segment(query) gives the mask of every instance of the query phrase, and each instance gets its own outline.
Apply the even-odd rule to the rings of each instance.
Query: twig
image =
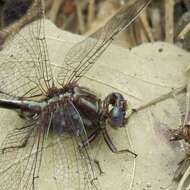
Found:
[[[152,33],[151,30],[151,29],[148,23],[147,18],[146,12],[142,13],[140,16],[140,20],[143,26],[144,32],[145,30],[146,35],[148,38],[150,42],[154,42],[154,38]]]
[[[88,0],[88,16],[87,20],[88,20],[87,26],[89,29],[91,25],[94,20],[95,16],[95,0]]]
[[[173,43],[174,35],[174,0],[165,0],[165,41],[172,43]]]
[[[154,37],[155,40],[161,40],[162,38],[162,24],[161,24],[162,22],[160,9],[156,7],[153,7],[150,11],[150,17],[152,25],[152,30]]]
[[[144,105],[139,107],[139,108],[136,109],[136,111],[140,111],[156,104],[160,102],[164,101],[169,98],[170,98],[175,95],[177,95],[185,91],[186,90],[186,86],[183,86],[183,87],[173,90],[168,93],[161,96],[155,99]]]
[[[167,99],[168,99],[175,95],[175,96],[182,93],[186,90],[186,84],[185,86],[175,89],[166,94],[162,95],[159,97],[139,107],[135,109],[132,110],[134,111],[130,114],[129,118],[125,119],[127,120],[135,113],[136,113],[147,108],[157,104],[158,103],[159,103],[166,100]]]
[[[188,23],[179,34],[177,38],[181,39],[185,39],[186,35],[190,32],[190,23]]]
[[[178,185],[177,190],[181,190],[184,189],[183,187],[188,177],[190,177],[190,165],[184,174]],[[188,188],[186,189],[187,190],[188,190]]]
[[[190,188],[190,184],[189,184],[186,189],[187,190],[189,190]]]
[[[59,11],[61,4],[65,1],[63,0],[54,0],[53,2],[53,6],[52,4],[51,10],[50,10],[48,15],[51,21],[54,22],[56,21],[57,15]]]
[[[35,11],[39,9],[36,8],[38,5],[37,1],[34,1],[31,7],[23,17],[16,22],[15,22],[11,25],[10,25],[4,29],[0,32],[0,44],[1,46],[9,35],[14,34],[18,31],[24,26],[29,23],[35,20],[36,18],[41,16],[38,11]]]
[[[77,11],[78,20],[79,26],[79,30],[81,34],[82,32],[82,35],[85,31],[85,25],[83,16],[82,11],[82,7],[79,1],[77,0],[75,0],[76,7]]]
[[[132,27],[134,31],[135,45],[140,44],[142,43],[144,39],[147,40],[147,39],[142,30],[140,21],[138,18],[133,25]]]
[[[188,168],[190,164],[190,158],[188,157],[186,158],[179,163],[178,165],[179,165],[175,172],[173,179],[174,181],[179,182]]]
[[[185,5],[189,12],[190,8],[190,1],[188,0],[183,0],[183,1]]]
[[[64,23],[62,27],[60,28],[64,29],[64,30],[69,28],[69,27],[73,22],[73,21],[76,17],[76,12],[73,12],[67,19]],[[81,4],[81,10],[84,10],[87,6],[87,1],[85,0],[86,1],[82,1]]]

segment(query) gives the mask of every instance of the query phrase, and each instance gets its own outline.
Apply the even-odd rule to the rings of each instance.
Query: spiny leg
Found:
[[[102,129],[103,136],[105,141],[109,148],[112,152],[117,154],[126,153],[126,152],[130,153],[136,157],[137,157],[137,154],[128,149],[118,150],[114,144],[113,143],[106,129],[104,129],[106,128]]]
[[[15,110],[16,114],[17,113],[19,117],[26,120],[29,119],[33,118],[36,114],[35,113],[25,112],[22,110]]]
[[[92,134],[88,136],[86,140],[81,143],[83,144],[79,145],[79,148],[80,150],[86,147],[96,139],[100,133],[100,128],[98,128],[93,132],[92,133]],[[102,169],[98,160],[94,159],[90,160],[92,161],[96,164],[98,169],[100,173],[100,175],[104,174],[103,170]]]
[[[105,173],[102,169],[100,163],[97,159],[93,159],[94,162],[97,166],[101,176],[102,175]]]
[[[95,140],[98,135],[99,135],[100,131],[100,129],[98,128],[90,134],[87,138],[87,139],[84,140],[80,146],[79,144],[79,148],[81,149],[86,147]]]

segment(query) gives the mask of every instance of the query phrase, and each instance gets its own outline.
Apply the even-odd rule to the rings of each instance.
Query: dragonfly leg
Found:
[[[128,149],[120,150],[119,151],[113,143],[106,129],[105,128],[101,131],[103,131],[103,135],[104,139],[110,150],[114,153],[118,154],[122,153],[126,153],[126,152],[130,153],[136,157],[137,157],[137,154]]]
[[[18,115],[18,116],[23,119],[27,119],[34,118],[32,117],[36,114],[33,113],[25,112],[22,110],[15,110],[15,111]]]
[[[92,141],[93,142],[100,133],[100,129],[98,128],[89,136],[88,136],[86,140],[81,143],[83,144],[78,147],[81,149],[82,149],[89,145]],[[104,173],[102,169],[101,168],[99,161],[95,159],[90,160],[92,161],[96,164],[98,169],[100,173],[101,176],[103,173]]]
[[[102,175],[104,174],[104,172],[101,167],[101,166],[98,160],[94,159],[93,160],[94,162],[97,166],[101,176]]]
[[[95,140],[98,135],[99,135],[100,131],[100,130],[98,127],[93,133],[92,131],[92,135],[91,133],[87,138],[88,139],[85,139],[79,147],[81,149],[86,147]]]
[[[29,123],[29,124],[19,128],[15,128],[16,131],[21,131],[25,129],[31,128],[32,127],[34,123]]]

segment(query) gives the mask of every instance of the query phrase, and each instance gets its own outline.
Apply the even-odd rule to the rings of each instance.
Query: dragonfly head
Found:
[[[116,129],[123,126],[124,119],[125,117],[125,113],[122,108],[116,106],[112,106],[114,107],[110,110],[109,115],[108,122],[112,128],[113,127],[115,129]]]
[[[104,108],[105,106],[108,114],[107,120],[110,126],[116,129],[120,127],[124,126],[124,121],[126,113],[127,105],[127,103],[123,96],[119,93],[115,92],[110,94],[105,98],[104,103]]]

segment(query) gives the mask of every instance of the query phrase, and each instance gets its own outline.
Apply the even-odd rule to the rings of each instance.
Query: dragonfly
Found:
[[[20,111],[24,120],[23,125],[16,128],[9,132],[3,141],[0,147],[0,190],[33,190],[37,189],[37,183],[40,179],[40,172],[45,144],[48,138],[52,138],[54,143],[52,147],[54,178],[57,189],[78,189],[82,190],[91,189],[100,189],[94,182],[95,176],[92,161],[88,149],[91,143],[98,135],[102,134],[104,140],[110,150],[115,153],[119,153],[128,152],[136,156],[136,154],[127,149],[119,151],[112,141],[106,126],[117,129],[123,126],[128,105],[123,95],[118,92],[114,92],[107,95],[103,101],[87,88],[79,85],[79,80],[86,74],[112,42],[117,34],[128,27],[140,14],[149,4],[152,0],[142,0],[130,1],[119,10],[106,24],[91,35],[73,46],[65,56],[63,65],[59,67],[55,75],[49,56],[45,33],[45,17],[44,4],[43,0],[35,0],[35,9],[27,11],[26,16],[35,15],[35,21],[25,28],[24,35],[19,31],[12,33],[5,28],[1,32],[8,36],[5,49],[10,53],[1,52],[0,73],[0,107],[7,109]],[[72,163],[71,159],[67,153],[67,148],[73,146],[76,164]],[[76,184],[72,183],[75,179]],[[13,6],[13,12],[16,11]]]

